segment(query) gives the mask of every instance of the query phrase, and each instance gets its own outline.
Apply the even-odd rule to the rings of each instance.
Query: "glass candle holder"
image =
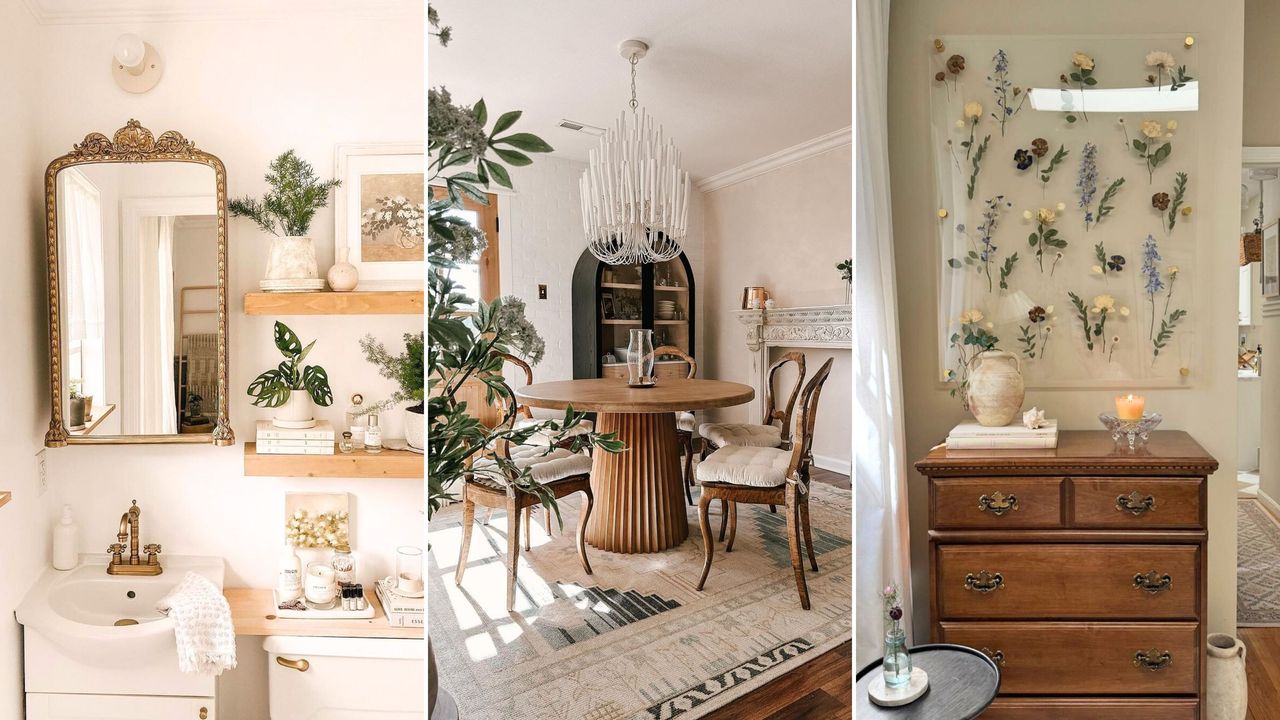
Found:
[[[424,587],[422,575],[422,549],[414,546],[401,546],[397,548],[396,563],[396,589],[404,594],[415,595],[422,593]]]

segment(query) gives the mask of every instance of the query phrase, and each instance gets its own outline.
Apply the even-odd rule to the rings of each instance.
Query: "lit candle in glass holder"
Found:
[[[1116,417],[1121,420],[1126,421],[1137,421],[1142,419],[1145,406],[1145,398],[1131,393],[1123,396],[1117,396],[1115,400],[1116,412]]]

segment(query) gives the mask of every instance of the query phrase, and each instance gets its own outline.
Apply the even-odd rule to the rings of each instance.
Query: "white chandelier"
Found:
[[[619,120],[601,139],[599,147],[590,153],[587,168],[580,181],[583,227],[591,254],[610,265],[638,264],[670,260],[681,253],[680,240],[686,235],[690,187],[690,175],[681,169],[681,155],[672,140],[664,140],[661,125],[655,132],[653,119],[637,105],[635,80],[637,62],[647,54],[648,45],[638,40],[627,40],[619,45],[620,54],[631,64],[630,120],[624,110]]]

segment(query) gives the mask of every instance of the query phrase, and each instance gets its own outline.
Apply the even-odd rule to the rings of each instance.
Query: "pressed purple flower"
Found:
[[[1112,255],[1107,263],[1107,267],[1114,272],[1119,272],[1123,270],[1127,259],[1120,255]]]
[[[1017,149],[1014,154],[1014,162],[1018,170],[1026,170],[1033,164],[1034,160],[1032,155],[1027,149]]]
[[[1097,181],[1098,177],[1096,161],[1097,157],[1097,146],[1093,143],[1085,143],[1082,151],[1076,188],[1080,195],[1079,207],[1086,208],[1091,204],[1097,189]]]
[[[1164,288],[1164,284],[1161,278],[1158,263],[1162,260],[1156,241],[1152,235],[1148,235],[1143,244],[1143,263],[1141,272],[1145,279],[1145,292],[1152,297]]]

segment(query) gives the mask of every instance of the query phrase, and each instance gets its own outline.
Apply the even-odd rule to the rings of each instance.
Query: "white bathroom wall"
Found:
[[[56,492],[40,493],[36,464],[48,418],[47,379],[45,245],[40,218],[44,200],[39,179],[45,160],[32,144],[38,123],[32,98],[38,83],[35,74],[16,69],[31,66],[31,58],[38,48],[34,22],[22,3],[0,3],[0,27],[5,28],[5,42],[0,43],[0,65],[9,69],[0,74],[0,137],[6,138],[5,160],[0,165],[0,237],[4,238],[4,260],[0,264],[0,285],[3,289],[4,312],[0,314],[0,334],[10,351],[0,354],[0,407],[5,408],[5,430],[0,433],[0,467],[4,467],[0,489],[13,492],[12,501],[0,508],[0,547],[5,548],[0,564],[0,719],[23,717],[22,633],[12,614],[31,584],[49,562],[49,532],[56,502]]]
[[[229,195],[261,195],[268,162],[291,147],[326,177],[334,173],[335,144],[371,142],[423,142],[423,6],[406,2],[407,11],[386,10],[380,17],[292,16],[285,20],[270,19],[133,24],[50,25],[39,28],[40,89],[33,102],[7,105],[0,114],[30,106],[39,126],[31,167],[21,166],[23,177],[9,179],[11,164],[0,168],[0,204],[21,195],[3,191],[10,182],[28,192],[31,218],[38,217],[39,165],[64,152],[90,132],[112,133],[132,117],[156,133],[174,128],[226,163]],[[81,551],[99,553],[114,536],[120,515],[135,497],[141,507],[144,541],[163,543],[165,554],[207,554],[225,557],[227,586],[271,587],[282,542],[283,499],[286,491],[351,492],[353,545],[365,580],[390,573],[397,544],[422,545],[424,522],[422,481],[244,477],[242,443],[253,440],[255,420],[271,414],[252,407],[244,390],[255,375],[280,361],[271,339],[273,317],[245,317],[241,297],[264,275],[269,240],[247,220],[232,219],[229,232],[230,409],[238,444],[225,449],[198,445],[77,447],[48,451],[52,498],[74,504],[81,527]],[[320,415],[339,426],[351,393],[361,392],[369,402],[389,395],[395,386],[363,360],[356,341],[369,332],[400,352],[402,334],[422,330],[421,318],[410,316],[282,317],[304,340],[319,339],[309,360],[328,369],[336,401]],[[147,95],[130,95],[117,88],[108,73],[112,41],[124,32],[138,32],[163,55],[166,63],[163,80]],[[241,641],[242,668],[223,675],[220,685],[223,715],[241,720],[266,720],[265,672],[256,638]],[[40,318],[31,346],[43,343],[43,285],[5,312],[0,323]],[[332,208],[318,212],[312,227],[322,274],[334,260]],[[28,267],[8,262],[2,270],[9,286],[24,288],[39,279],[32,269],[44,267],[41,254]],[[39,406],[45,382],[40,380],[3,391],[22,393],[5,407]],[[383,416],[386,437],[402,437],[404,426],[398,410]],[[42,358],[4,374],[25,378],[43,378]],[[48,534],[44,527],[28,528],[10,548],[24,547]],[[9,519],[13,507],[0,508],[0,534],[9,532]],[[30,461],[26,449],[5,464]],[[14,339],[32,336],[25,326],[12,332]],[[0,83],[17,82],[17,73],[6,73]],[[0,223],[14,223],[14,213],[4,213]],[[9,701],[0,684],[0,703]]]

